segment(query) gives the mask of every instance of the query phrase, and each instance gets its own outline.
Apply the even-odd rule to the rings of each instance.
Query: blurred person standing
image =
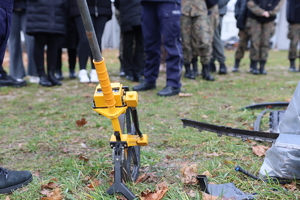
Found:
[[[140,0],[116,0],[114,4],[115,4],[116,8],[120,11],[120,21],[122,40],[123,41],[122,46],[122,63],[124,71],[126,75],[126,79],[132,81],[136,82],[140,82],[142,75],[142,71],[144,67],[144,52],[143,37],[141,23],[141,15],[142,9],[140,4]]]
[[[20,80],[15,79],[7,74],[2,65],[3,63],[4,57],[11,28],[11,22],[13,6],[13,0],[3,0],[1,1],[0,2],[0,87],[12,86],[13,87],[21,87],[26,85],[26,81],[22,79]]]
[[[166,64],[166,85],[162,90],[157,93],[160,96],[171,96],[176,95],[180,92],[181,84],[180,80],[181,76],[181,69],[183,65],[183,60],[180,28],[181,6],[181,0],[141,0],[142,10],[142,27],[146,57],[145,61],[144,76],[144,80],[140,84],[133,87],[133,91],[142,91],[151,90],[156,88],[156,81],[158,77],[161,57],[161,44],[163,44],[166,51],[167,51]]]
[[[268,56],[268,52],[270,48],[270,38],[274,35],[275,31],[275,23],[276,15],[280,9],[280,8],[284,0],[250,0],[246,3],[249,10],[246,25],[246,29],[250,30],[251,40],[251,47],[250,51],[251,67],[252,68],[251,73],[254,74],[267,74],[265,69],[265,65],[267,61]],[[259,62],[259,70],[257,66]]]
[[[300,58],[300,50],[297,57],[297,50],[298,44],[300,40],[300,1],[298,0],[287,0],[287,8],[286,17],[289,24],[288,34],[287,36],[289,40],[290,38],[290,44],[289,49],[288,58],[290,62],[290,66],[289,71],[293,72],[297,71],[296,69],[295,62],[297,58]],[[299,65],[299,69],[298,71],[300,71],[300,63]]]
[[[4,70],[2,66],[5,52],[10,31],[11,25],[11,21],[13,5],[13,0],[1,0],[0,3],[0,87],[5,86],[16,86],[16,83],[12,82],[15,79],[11,79]],[[13,192],[13,191],[26,185],[31,182],[33,178],[31,172],[27,171],[14,171],[10,170],[0,167],[0,194],[4,194]]]
[[[219,74],[227,74],[227,68],[225,63],[226,59],[225,55],[224,54],[224,48],[223,43],[221,39],[222,24],[223,16],[226,14],[227,10],[227,5],[229,1],[230,0],[219,0],[218,3],[218,7],[219,21],[217,26],[214,31],[212,46],[212,58],[210,62],[211,69],[212,71],[216,71],[215,61],[216,59],[219,63]]]
[[[74,23],[74,18],[68,17],[67,18],[67,35],[65,36],[63,41],[61,45],[58,50],[58,56],[56,64],[56,69],[55,73],[58,80],[63,80],[64,78],[62,70],[63,63],[62,62],[62,58],[63,48],[67,49],[68,60],[69,76],[70,79],[75,79],[76,77],[76,73],[75,71],[77,59],[77,50],[78,42],[79,38],[75,22]]]
[[[14,0],[14,4],[12,18],[12,22],[10,34],[8,42],[10,62],[9,67],[10,75],[15,79],[23,79],[26,75],[30,75],[29,82],[34,83],[39,83],[39,78],[36,69],[36,67],[33,56],[34,41],[34,37],[26,34],[26,0]],[[27,56],[27,70],[25,70],[23,60],[23,47],[21,39],[21,30],[24,36]]]
[[[34,50],[34,58],[36,65],[38,74],[40,78],[39,84],[45,87],[56,86],[56,85],[60,86],[62,84],[55,76],[57,57],[58,48],[59,48],[66,34],[67,5],[67,0],[57,0],[53,1],[45,0],[27,0],[27,20],[26,33],[34,36],[35,41]],[[44,52],[45,46],[47,46],[46,53],[47,72],[45,71],[44,60]]]
[[[198,66],[192,62],[197,62],[197,58],[199,55],[201,59],[202,69],[202,75],[203,79],[211,81],[215,79],[210,75],[209,67],[211,47],[210,42],[211,42],[210,33],[210,21],[208,17],[208,11],[205,0],[182,0],[182,9],[181,26],[182,44],[184,59],[185,74],[184,77],[191,79],[195,79],[198,73]]]
[[[245,28],[247,16],[248,9],[247,8],[247,0],[237,0],[235,4],[235,10],[234,10],[236,21],[236,26],[239,30],[238,37],[239,35],[239,41],[237,49],[235,53],[235,59],[234,66],[232,70],[232,72],[239,72],[239,68],[241,59],[244,57],[245,52],[247,48],[248,42],[250,41],[250,37],[249,30],[248,30]],[[250,66],[250,70],[251,72],[251,68]]]
[[[78,7],[76,0],[69,0],[70,6],[70,16],[74,18],[79,36],[79,42],[77,52],[79,62],[79,66],[80,70],[78,74],[79,81],[82,83],[86,83],[93,82],[97,83],[99,82],[97,74],[95,67],[93,63],[93,57],[90,49],[88,40],[81,16]],[[100,50],[101,52],[101,42],[106,22],[110,20],[112,16],[111,1],[109,0],[86,0],[91,17]],[[87,62],[90,57],[91,69],[89,76],[87,70]]]

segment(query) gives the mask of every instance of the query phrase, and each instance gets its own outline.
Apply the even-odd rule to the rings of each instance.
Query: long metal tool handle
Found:
[[[100,84],[104,97],[106,106],[108,107],[110,113],[114,114],[115,110],[116,101],[113,94],[111,84],[105,63],[100,51],[100,49],[95,33],[90,14],[88,8],[86,0],[77,0],[78,7],[83,21],[83,23],[89,43],[94,59],[93,62],[95,66]]]
[[[77,0],[78,7],[83,21],[83,23],[86,33],[93,56],[95,61],[98,62],[102,61],[103,58],[102,57],[98,43],[95,33],[90,14],[88,8],[86,0]]]

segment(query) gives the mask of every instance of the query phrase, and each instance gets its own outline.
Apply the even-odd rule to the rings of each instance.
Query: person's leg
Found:
[[[220,65],[219,70],[219,74],[227,74],[227,68],[225,64],[226,56],[225,58],[224,52],[224,48],[223,43],[221,39],[221,35],[222,25],[223,16],[219,16],[219,23],[216,29],[215,30],[213,40],[213,58],[217,60],[218,61]]]
[[[56,78],[54,74],[55,74],[56,67],[58,56],[59,42],[62,36],[55,34],[47,34],[47,58],[46,56],[47,64],[48,79],[52,82],[52,85],[57,85],[59,86],[63,84]],[[60,58],[61,60],[61,57]]]
[[[259,72],[257,68],[257,64],[258,62],[261,58],[261,38],[262,30],[261,23],[260,23],[254,19],[248,18],[247,21],[247,25],[246,23],[247,28],[250,32],[251,36],[251,43],[250,54],[251,64],[250,64],[252,69],[251,72],[253,74],[259,74]]]
[[[8,42],[10,59],[9,66],[10,70],[10,74],[13,78],[18,79],[22,79],[26,76],[25,72],[22,58],[23,58],[22,54],[21,33],[22,13],[20,12],[13,12],[11,30]]]
[[[168,53],[166,60],[167,70],[166,74],[167,76],[167,81],[166,85],[176,89],[177,94],[179,93],[181,85],[180,81],[181,75],[181,71],[183,63],[183,57],[181,40],[181,36],[180,32],[181,30],[180,26],[181,8],[180,4],[170,3],[166,2],[161,4],[158,8],[159,18],[161,22],[159,27],[163,38],[164,38],[163,43],[165,48]],[[157,69],[159,66],[159,59],[158,61]]]
[[[133,71],[134,81],[139,82],[141,81],[142,76],[142,72],[144,68],[144,44],[143,39],[142,30],[141,26],[134,26],[133,28],[134,32],[135,44],[134,54],[133,58],[134,62],[133,67]]]
[[[138,85],[134,86],[132,89],[136,91],[142,91],[154,89],[156,88],[156,80],[158,76],[159,70],[161,52],[160,51],[161,39],[161,35],[158,27],[160,24],[157,14],[157,7],[159,3],[151,3],[147,2],[142,4],[142,28],[144,43],[144,47],[146,56],[145,60],[144,77],[144,81]]]
[[[185,72],[184,77],[187,78],[191,79],[195,79],[195,77],[193,72],[191,69],[191,64],[192,54],[195,53],[197,54],[198,50],[199,49],[193,49],[194,50],[196,50],[196,52],[193,52],[192,50],[193,43],[192,42],[192,25],[193,17],[182,15],[181,19],[181,28],[182,42],[182,46],[184,62]]]
[[[297,24],[289,24],[288,38],[290,41],[289,49],[288,58],[290,61],[290,66],[289,71],[294,72],[298,71],[296,69],[295,61],[297,57],[297,49],[299,38],[299,33],[297,33]],[[300,27],[299,24],[298,27]]]
[[[58,80],[62,80],[64,79],[62,71],[62,48],[58,48],[57,51],[57,56],[56,60],[55,73],[56,77]]]
[[[134,65],[133,60],[133,48],[134,32],[132,31],[127,31],[122,33],[123,37],[123,45],[122,43],[123,49],[123,53],[122,51],[123,59],[123,68],[126,75],[126,79],[129,80],[134,81],[133,70]]]
[[[76,66],[77,53],[77,49],[75,48],[68,48],[68,55],[69,71],[69,78],[73,79],[76,78],[75,68]]]
[[[100,50],[101,52],[101,43],[102,37],[104,30],[106,22],[109,20],[109,17],[104,15],[97,16],[99,17],[92,16],[92,21],[95,28],[95,32],[97,39]],[[95,67],[93,63],[94,62],[91,62],[90,80],[92,82],[98,83],[99,82],[97,73],[96,72]],[[94,61],[93,60],[93,55],[91,55],[91,61]]]
[[[36,70],[36,66],[34,60],[33,54],[34,48],[34,36],[33,36],[26,34],[26,24],[27,22],[26,13],[24,13],[21,20],[22,20],[21,24],[23,33],[24,34],[25,44],[27,56],[28,63],[27,64],[27,75],[34,79],[29,79],[32,80],[38,81],[37,77],[38,77],[37,71]]]
[[[90,82],[90,80],[87,74],[86,68],[88,59],[90,57],[91,53],[91,52],[86,34],[81,17],[79,16],[74,18],[75,21],[79,37],[79,41],[77,51],[78,60],[79,64],[79,68],[80,70],[78,74],[79,81],[82,83],[86,83]]]
[[[249,39],[249,35],[247,34],[245,30],[239,30],[239,34],[238,32],[239,37],[239,41],[237,49],[235,53],[235,60],[234,69],[233,67],[232,72],[238,72],[239,70],[240,60],[244,57],[245,51],[246,51]]]

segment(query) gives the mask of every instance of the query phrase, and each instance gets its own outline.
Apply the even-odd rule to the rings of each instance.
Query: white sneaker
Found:
[[[90,81],[90,80],[87,74],[87,70],[83,69],[79,71],[78,76],[79,79],[81,83],[89,83]]]
[[[98,77],[97,73],[95,69],[92,69],[90,73],[91,82],[98,83],[99,83]]]
[[[30,76],[29,81],[31,83],[39,83],[40,79],[38,76]]]

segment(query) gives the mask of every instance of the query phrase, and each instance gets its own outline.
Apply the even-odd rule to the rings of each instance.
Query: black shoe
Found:
[[[0,168],[0,194],[12,193],[13,191],[26,185],[32,181],[32,174],[28,171],[13,171],[5,169],[1,167]]]
[[[121,68],[120,71],[119,76],[121,77],[125,77],[126,75],[123,68]]]
[[[134,77],[132,76],[126,75],[125,79],[126,77],[126,80],[133,81],[134,81]]]
[[[69,78],[72,79],[76,79],[76,73],[74,71],[70,71],[69,74]]]
[[[13,78],[10,76],[5,75],[5,76],[0,77],[0,87],[10,86],[13,87],[22,87],[28,84],[27,83],[25,80],[17,80]]]
[[[227,68],[225,64],[223,63],[221,63],[220,66],[219,70],[219,74],[227,74]]]
[[[44,76],[40,76],[40,79],[39,83],[40,85],[45,87],[49,87],[53,86],[52,82],[47,78],[49,77]]]
[[[210,72],[216,72],[216,66],[214,62],[210,62],[209,64],[209,68]]]
[[[57,86],[55,85],[60,86],[63,84],[54,76],[53,72],[49,72],[48,76],[49,80],[52,84],[53,86]]]
[[[144,81],[138,85],[134,86],[132,89],[135,91],[142,91],[151,90],[156,88],[156,85],[154,84],[146,83],[148,82]]]
[[[175,88],[171,86],[167,86],[156,94],[160,95],[158,96],[173,96],[179,94],[180,90],[180,88]]]
[[[63,80],[64,78],[62,74],[62,72],[57,72],[55,76],[57,80]]]

